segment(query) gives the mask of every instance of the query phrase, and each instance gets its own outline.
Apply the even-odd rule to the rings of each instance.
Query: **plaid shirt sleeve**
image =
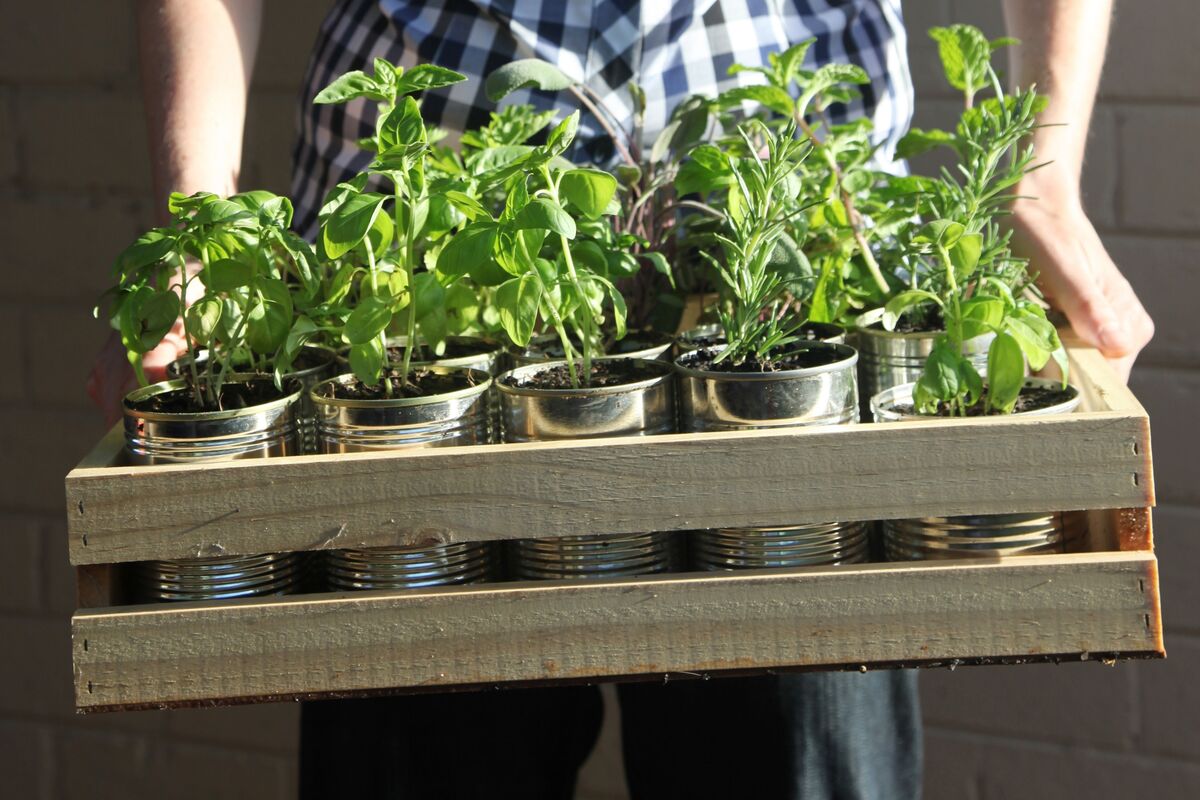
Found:
[[[895,144],[910,124],[913,102],[900,0],[459,0],[338,0],[321,28],[304,81],[300,101],[298,138],[293,154],[293,195],[300,232],[313,236],[320,200],[330,188],[363,168],[370,158],[355,142],[373,133],[375,106],[362,100],[335,106],[313,106],[311,98],[338,75],[352,69],[369,69],[374,58],[383,57],[405,66],[430,62],[462,72],[471,80],[425,96],[423,107],[427,120],[452,134],[484,124],[495,107],[485,96],[482,83],[491,72],[513,59],[535,56],[552,63],[596,92],[620,119],[632,116],[627,84],[635,79],[648,94],[644,134],[647,146],[659,134],[675,104],[693,94],[710,95],[759,80],[754,73],[727,74],[730,64],[764,64],[768,55],[812,36],[817,40],[807,56],[809,68],[834,61],[861,65],[872,80],[850,106],[831,109],[834,121],[871,116],[882,164],[892,161]],[[584,112],[574,157],[603,164],[612,158],[611,146],[594,119]],[[529,103],[541,109],[574,110],[573,97],[528,90],[511,94],[502,104]]]

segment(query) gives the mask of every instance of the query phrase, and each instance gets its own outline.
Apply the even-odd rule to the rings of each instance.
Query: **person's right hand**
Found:
[[[123,417],[123,397],[138,386],[135,374],[128,360],[125,349],[117,333],[113,330],[95,359],[87,383],[87,393],[105,416],[106,424],[111,426]],[[143,356],[143,367],[148,381],[152,383],[166,379],[166,367],[186,351],[182,320],[179,320],[158,346]]]
[[[1014,232],[1013,249],[1017,254],[1027,257],[1047,300],[1066,315],[1076,333],[1088,344],[1098,349],[1106,356],[1122,378],[1127,380],[1135,359],[1154,335],[1154,325],[1131,286],[1110,257],[1075,192],[1062,190],[1068,181],[1055,182],[1052,166],[1028,175],[1017,191],[1026,197],[1015,202],[1008,223]]]

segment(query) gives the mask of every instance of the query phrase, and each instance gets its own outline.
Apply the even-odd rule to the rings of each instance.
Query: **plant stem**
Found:
[[[410,203],[407,209],[409,223],[405,229],[403,255],[409,295],[409,302],[405,345],[401,371],[402,385],[407,384],[412,354],[415,346],[416,322],[415,270],[414,266],[415,254],[414,241],[415,203]],[[395,223],[398,230],[400,225],[401,189],[399,181],[394,180],[394,207]]]
[[[365,243],[368,262],[368,275],[373,297],[378,297],[379,287],[376,262],[370,241],[367,239]],[[380,344],[382,349],[383,357],[382,380],[385,396],[391,397],[391,383],[387,375],[388,369],[386,326],[379,334]]]
[[[184,331],[185,349],[189,356],[189,367],[192,378],[194,400],[203,408],[205,403],[200,384],[193,344],[193,338],[188,324],[187,303],[189,276],[186,262],[181,258],[181,272],[180,301]],[[202,244],[201,251],[202,267],[207,274],[207,246]],[[211,366],[206,373],[211,381]],[[210,352],[210,360],[214,353]]]
[[[637,162],[633,158],[625,144],[620,139],[615,129],[600,110],[574,83],[569,89],[584,106],[595,118],[609,136],[623,161],[632,166],[637,166]]]
[[[835,178],[840,198],[848,216],[855,240],[866,264],[869,272],[877,288],[885,295],[890,294],[890,289],[862,231],[861,224],[861,216],[856,209],[852,195],[843,187],[843,176],[835,157],[828,149],[802,115],[798,113],[794,116],[798,126],[816,149],[820,151]]]
[[[560,244],[570,280],[579,300],[583,313],[580,320],[582,324],[580,333],[583,379],[584,385],[590,385],[591,377],[591,351],[595,341],[593,323],[595,322],[589,302],[575,267],[569,246],[570,242],[565,235],[559,234]],[[541,170],[549,191],[556,204],[561,204],[557,185],[553,180],[548,168],[543,166]],[[572,380],[574,386],[574,375],[572,370]]]
[[[553,303],[547,302],[546,306],[551,317],[552,324],[563,346],[564,354],[573,387],[578,387],[575,370],[575,349],[571,343],[564,323]],[[548,294],[548,289],[535,267],[529,272],[537,281],[543,295]]]
[[[949,313],[950,318],[947,322],[947,335],[951,342],[954,352],[958,355],[962,355],[964,348],[961,309],[957,282],[954,272],[954,265],[948,251],[940,242],[937,246],[938,252],[946,267],[947,281],[949,289],[950,308]],[[952,415],[965,416],[965,408],[960,397],[954,397],[949,404]]]

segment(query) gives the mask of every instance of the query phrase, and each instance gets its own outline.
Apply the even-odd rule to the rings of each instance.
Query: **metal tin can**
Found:
[[[686,353],[675,361],[680,378],[680,428],[686,431],[724,431],[857,423],[859,413],[856,373],[857,354],[850,346],[833,343],[808,343],[803,346],[828,352],[831,362],[824,366],[773,372],[750,373],[701,369],[697,365],[700,352]],[[866,560],[869,547],[869,524],[833,522],[769,528],[722,529],[696,532],[693,536],[692,557],[694,567],[705,570],[768,568],[839,564]]]
[[[895,333],[876,327],[866,327],[855,330],[855,346],[859,352],[859,385],[863,406],[863,419],[871,419],[868,403],[875,395],[890,388],[918,380],[923,370],[925,362],[941,332]],[[986,372],[988,349],[995,335],[988,334],[964,342],[963,353],[982,375]]]
[[[562,365],[566,362],[544,362],[515,368],[498,379],[503,439],[507,442],[545,441],[620,436],[643,436],[675,432],[674,380],[671,366],[663,361],[636,360],[650,375],[623,385],[588,388],[544,389],[517,383]],[[668,572],[676,563],[674,538],[663,532],[575,536],[516,541],[510,546],[516,576],[531,579],[605,578]],[[628,359],[610,357],[597,361],[618,362]]]
[[[674,339],[667,334],[655,332],[630,332],[626,337],[615,342],[607,356],[634,359],[670,361]],[[564,359],[559,337],[555,333],[539,335],[531,341],[528,347],[521,350],[514,350],[512,357],[514,368]]]
[[[336,353],[332,349],[322,346],[309,344],[303,350],[320,363],[313,366],[291,371],[283,376],[284,381],[297,380],[303,389],[296,408],[296,422],[302,453],[317,453],[315,414],[308,391],[316,384],[334,375],[337,359]],[[190,358],[185,356],[168,365],[167,373],[170,378],[185,377]],[[257,373],[238,372],[230,376],[231,381],[246,381],[267,377]],[[203,349],[197,355],[197,366],[207,362],[208,351]]]
[[[1039,553],[1061,553],[1080,532],[1068,529],[1060,512],[1020,514],[939,516],[883,521],[882,526],[885,555],[891,561],[922,560],[1002,556]],[[909,383],[880,392],[870,402],[877,422],[927,420],[931,418],[901,409],[911,407],[914,384]],[[1055,405],[1025,413],[1021,416],[1039,416],[1069,413],[1077,408],[1081,400],[1078,391],[1073,390],[1073,398]],[[1035,377],[1025,380],[1028,386],[1060,387],[1058,382]]]
[[[165,393],[188,389],[185,381],[177,379],[137,389],[125,398],[124,409],[126,448],[133,463],[146,465],[298,455],[300,449],[295,411],[302,392],[298,382],[288,386],[288,394],[270,402],[225,411],[174,413],[137,410],[134,404]],[[133,571],[139,596],[146,600],[212,600],[296,592],[303,576],[303,558],[298,554],[253,555],[140,562]]]
[[[494,441],[492,407],[488,399],[493,380],[489,374],[480,370],[434,366],[425,368],[444,375],[461,374],[471,383],[467,388],[426,397],[361,400],[334,397],[335,387],[354,382],[353,375],[343,375],[326,381],[313,388],[311,396],[318,413],[318,445],[322,453],[345,453],[414,448],[485,444]],[[492,547],[486,542],[457,543],[339,550],[326,553],[324,569],[326,586],[335,590],[402,589],[481,582],[492,578],[495,566]]]

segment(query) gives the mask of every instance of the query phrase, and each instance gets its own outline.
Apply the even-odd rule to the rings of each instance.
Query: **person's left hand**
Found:
[[[136,377],[118,334],[113,330],[95,359],[86,384],[88,395],[104,414],[106,424],[111,426],[123,417],[123,397],[138,386]],[[181,318],[157,347],[143,355],[143,369],[149,382],[154,383],[165,379],[167,366],[187,351]]]
[[[1135,359],[1154,334],[1154,325],[1129,283],[1112,260],[1083,208],[1078,192],[1064,189],[1047,167],[1028,176],[1018,189],[1018,194],[1030,198],[1015,201],[1008,223],[1013,231],[1013,249],[1016,254],[1030,259],[1030,267],[1049,302],[1064,313],[1079,336],[1106,356],[1123,379],[1127,380]]]

